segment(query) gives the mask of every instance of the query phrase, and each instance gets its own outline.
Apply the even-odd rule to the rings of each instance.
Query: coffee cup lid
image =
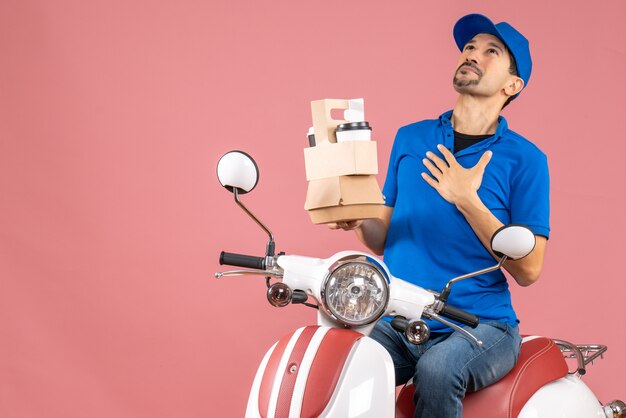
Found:
[[[336,129],[337,132],[343,131],[356,130],[372,130],[372,129],[367,121],[362,121],[358,122],[352,122],[338,125]]]

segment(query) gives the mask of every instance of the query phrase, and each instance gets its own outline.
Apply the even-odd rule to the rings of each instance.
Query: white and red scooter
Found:
[[[217,170],[220,183],[234,194],[235,202],[269,234],[266,254],[261,257],[222,252],[219,263],[247,269],[215,273],[216,278],[244,275],[265,275],[268,284],[267,299],[273,306],[282,307],[292,304],[302,304],[317,309],[318,325],[300,328],[281,339],[268,350],[257,371],[248,401],[246,417],[280,418],[311,417],[370,418],[413,417],[412,385],[406,385],[396,397],[394,369],[390,356],[380,344],[368,337],[376,322],[385,316],[393,316],[392,326],[404,333],[411,343],[420,344],[429,338],[430,331],[423,318],[439,321],[464,334],[479,347],[482,343],[469,331],[480,322],[476,316],[447,304],[447,297],[453,284],[500,268],[506,259],[519,259],[531,252],[535,244],[534,234],[524,226],[510,225],[498,230],[491,239],[492,251],[503,256],[496,265],[452,279],[441,292],[423,289],[392,276],[383,262],[368,254],[356,251],[343,251],[325,259],[293,255],[275,254],[271,231],[240,201],[239,196],[252,190],[258,181],[258,167],[250,156],[240,151],[231,151],[220,159]],[[495,384],[475,393],[469,393],[464,400],[463,417],[500,418],[509,417],[532,418],[603,418],[626,417],[626,405],[621,400],[602,405],[578,376],[585,373],[585,366],[607,350],[601,345],[580,346],[543,337],[524,337],[517,365],[509,374]],[[577,369],[570,373],[564,357],[576,357]]]

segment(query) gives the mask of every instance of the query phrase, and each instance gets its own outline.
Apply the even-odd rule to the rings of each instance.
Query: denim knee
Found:
[[[416,366],[413,380],[416,388],[416,396],[421,395],[433,395],[434,392],[443,393],[463,393],[465,390],[465,384],[463,376],[460,369],[455,367],[453,361],[447,364],[443,364],[439,362],[427,361],[418,361]]]

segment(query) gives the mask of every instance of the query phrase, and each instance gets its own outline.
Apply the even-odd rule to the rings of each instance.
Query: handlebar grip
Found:
[[[480,319],[479,317],[475,315],[460,309],[451,306],[446,304],[439,314],[447,318],[455,321],[469,326],[475,329],[479,323]]]
[[[220,255],[219,262],[220,265],[228,265],[242,267],[247,268],[265,270],[265,257],[260,257],[226,252],[222,251]]]
[[[409,324],[409,322],[405,317],[401,316],[395,316],[391,321],[391,326],[396,330],[403,333],[405,332]]]

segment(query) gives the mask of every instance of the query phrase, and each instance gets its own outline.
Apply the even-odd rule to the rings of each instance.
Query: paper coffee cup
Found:
[[[338,125],[335,132],[336,136],[338,142],[351,141],[359,140],[360,141],[367,141],[371,140],[371,133],[372,129],[366,121],[360,122],[354,122],[343,124]]]

